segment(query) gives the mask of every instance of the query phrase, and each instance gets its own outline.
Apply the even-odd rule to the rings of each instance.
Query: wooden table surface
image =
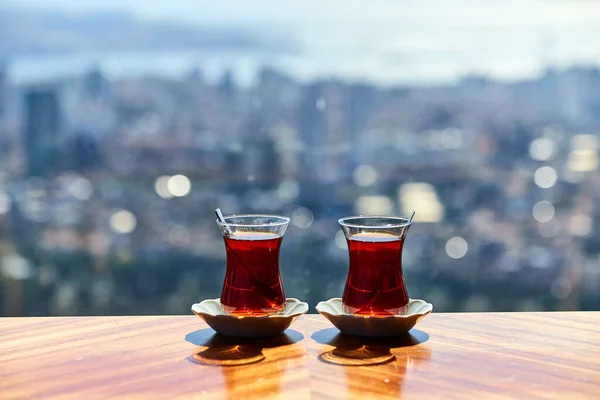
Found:
[[[572,399],[600,399],[600,312],[570,312],[566,313],[497,313],[433,314],[424,319],[407,338],[377,342],[343,337],[322,317],[315,315],[304,316],[295,322],[284,336],[270,340],[243,341],[216,336],[199,318],[192,316],[36,318],[0,318],[0,399],[41,398],[80,399],[227,398],[233,399],[262,398],[302,399],[343,398],[487,399],[506,398],[526,399],[543,398]],[[384,364],[355,366],[334,364],[328,361],[369,364],[390,356],[392,360]]]

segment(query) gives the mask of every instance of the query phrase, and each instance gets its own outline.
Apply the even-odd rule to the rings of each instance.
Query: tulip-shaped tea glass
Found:
[[[405,313],[409,300],[402,269],[402,251],[405,237],[412,222],[407,218],[378,216],[355,216],[342,218],[339,221],[347,241],[349,253],[349,270],[342,299],[344,309],[347,313],[374,316],[396,315]]]
[[[225,243],[227,260],[227,269],[220,300],[224,311],[231,314],[242,315],[259,315],[279,313],[283,310],[286,298],[284,294],[279,267],[279,256],[281,243],[289,222],[289,218],[280,216],[264,215],[235,215],[224,218],[224,222],[217,220],[220,229]]]

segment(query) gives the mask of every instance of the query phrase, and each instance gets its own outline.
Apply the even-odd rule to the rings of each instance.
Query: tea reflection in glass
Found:
[[[231,314],[244,315],[259,315],[277,313],[282,311],[286,300],[281,280],[279,264],[279,254],[282,241],[290,219],[286,217],[263,215],[239,215],[225,217],[225,223],[216,220],[224,237],[227,259],[227,269],[220,300],[224,311]]]
[[[402,253],[405,237],[411,223],[407,218],[374,216],[370,217],[345,217],[339,220],[348,244],[349,258],[349,269],[342,299],[345,312],[354,314],[380,316],[392,315],[405,313],[409,300],[402,269]]]

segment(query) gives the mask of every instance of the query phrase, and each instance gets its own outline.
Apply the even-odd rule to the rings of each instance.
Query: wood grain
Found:
[[[365,340],[342,337],[324,318],[314,315],[305,316],[294,323],[285,336],[269,340],[242,341],[217,336],[196,316],[157,317],[10,318],[0,318],[0,399],[44,398],[81,399],[125,398],[130,399],[175,398],[243,399],[248,398],[323,399],[353,398],[486,399],[516,398],[523,399],[600,399],[600,312],[551,313],[431,314],[412,330],[411,337],[384,341]],[[339,365],[331,362],[371,364],[392,354],[393,360],[382,364],[355,366]]]

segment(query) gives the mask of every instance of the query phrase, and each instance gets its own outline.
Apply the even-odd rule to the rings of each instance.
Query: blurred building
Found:
[[[318,82],[307,86],[298,110],[297,124],[304,146],[303,171],[307,178],[323,183],[338,181],[349,173],[349,144],[347,128],[347,92],[341,84],[330,82]]]
[[[95,100],[99,100],[105,98],[108,94],[109,88],[108,83],[104,76],[99,68],[95,68],[87,72],[84,78],[84,85],[86,94],[90,99]]]
[[[245,135],[242,141],[242,150],[241,155],[242,159],[241,168],[241,172],[245,175],[251,186],[255,186],[262,189],[271,189],[275,188],[281,179],[280,156],[277,152],[274,141],[268,134],[265,123],[265,119],[261,113],[252,113],[245,128]]]
[[[369,135],[367,131],[370,116],[373,111],[377,109],[377,100],[376,89],[372,86],[360,84],[351,86],[347,112],[348,120],[348,132],[350,137],[352,153],[351,153],[352,163],[354,167],[367,163],[369,154]]]
[[[24,147],[26,151],[27,165],[27,174],[30,176],[46,176],[51,173],[56,166],[57,161],[57,153],[61,122],[58,95],[55,89],[51,88],[33,88],[26,92],[24,98],[24,120],[25,124],[24,137]]]
[[[61,167],[80,172],[84,172],[97,169],[102,164],[102,156],[96,140],[93,136],[82,132],[78,132],[68,140],[64,147],[63,156],[61,161]]]
[[[235,93],[236,87],[232,70],[226,70],[221,77],[218,85],[218,89],[223,95],[227,97],[231,97]]]
[[[8,92],[7,85],[8,85],[7,80],[7,71],[6,64],[0,59],[0,128],[2,125],[2,123],[6,109],[7,103],[7,90]]]
[[[0,156],[3,161],[0,161],[0,168],[4,167],[7,162],[10,151],[10,146],[9,139],[6,134],[7,118],[8,89],[6,66],[0,59]]]

